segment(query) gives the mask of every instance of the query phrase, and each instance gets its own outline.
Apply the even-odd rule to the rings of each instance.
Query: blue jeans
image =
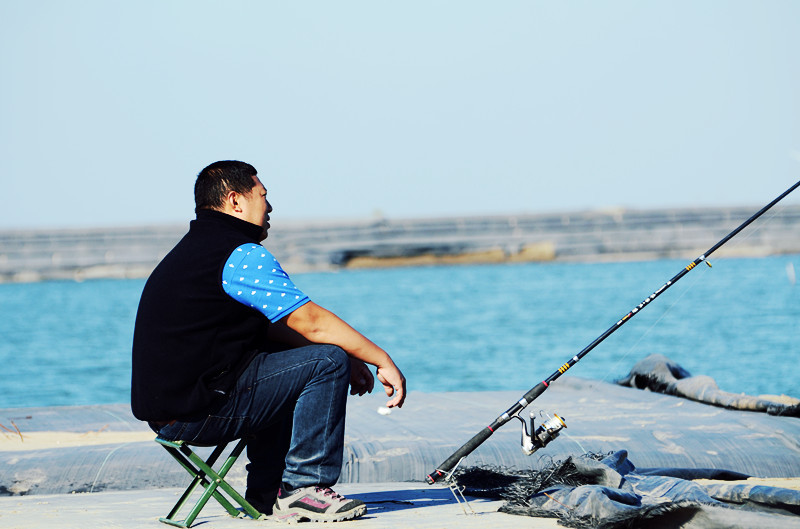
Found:
[[[190,444],[213,445],[244,437],[251,437],[247,444],[248,466],[248,490],[277,489],[281,482],[292,488],[311,486],[331,487],[339,478],[342,464],[346,405],[350,372],[349,356],[340,348],[332,345],[313,345],[305,347],[257,355],[238,381],[220,410],[198,422],[177,422],[158,429],[156,433],[169,440],[183,440]]]

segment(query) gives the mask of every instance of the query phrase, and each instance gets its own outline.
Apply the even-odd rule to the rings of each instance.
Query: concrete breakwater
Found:
[[[266,244],[287,269],[293,272],[353,267],[532,261],[598,261],[696,257],[752,215],[759,207],[729,207],[638,210],[619,209],[558,213],[411,219],[378,219],[351,221],[274,223]],[[129,278],[145,277],[186,231],[186,225],[118,228],[29,230],[0,230],[0,282],[24,282],[53,279]],[[769,213],[720,250],[718,256],[762,256],[800,252],[800,205],[787,205]]]

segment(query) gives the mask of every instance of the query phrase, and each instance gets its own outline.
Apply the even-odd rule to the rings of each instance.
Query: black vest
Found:
[[[146,421],[198,420],[213,412],[255,355],[268,348],[266,333],[269,322],[261,313],[234,300],[223,291],[221,281],[224,264],[236,247],[246,243],[259,243],[261,227],[217,211],[199,210],[186,235],[158,265],[145,284],[137,313],[133,341],[131,406],[135,417]]]

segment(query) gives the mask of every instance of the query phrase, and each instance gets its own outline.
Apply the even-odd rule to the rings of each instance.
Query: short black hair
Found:
[[[221,209],[224,204],[225,198],[230,191],[242,194],[248,194],[255,185],[253,177],[257,175],[256,169],[248,163],[232,160],[214,162],[206,167],[198,174],[194,189],[196,209]]]

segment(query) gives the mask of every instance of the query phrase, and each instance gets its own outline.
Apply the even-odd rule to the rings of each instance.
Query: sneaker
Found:
[[[339,495],[329,488],[313,487],[303,487],[288,494],[281,486],[272,512],[276,518],[283,521],[310,521],[333,522],[354,519],[364,515],[366,511],[366,505],[361,501],[356,499],[350,500]]]

